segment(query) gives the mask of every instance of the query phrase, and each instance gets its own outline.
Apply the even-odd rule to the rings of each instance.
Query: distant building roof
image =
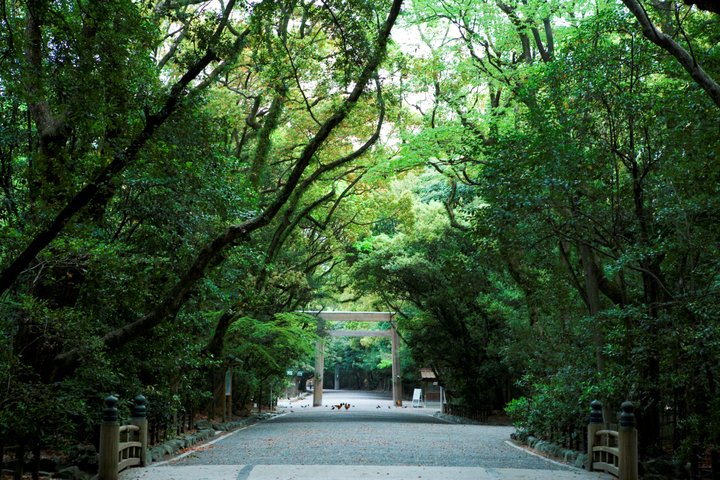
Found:
[[[436,378],[435,374],[431,368],[422,368],[420,369],[421,379],[424,380],[436,380]]]

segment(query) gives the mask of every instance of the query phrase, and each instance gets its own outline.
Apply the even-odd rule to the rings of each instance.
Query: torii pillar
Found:
[[[402,406],[402,390],[401,371],[399,353],[399,349],[400,345],[399,340],[399,336],[394,325],[392,327],[392,334],[391,341],[392,345],[391,349],[392,353],[392,374],[393,396],[393,402],[395,406]]]
[[[323,385],[324,361],[324,343],[323,339],[318,339],[316,342],[315,371],[313,389],[313,406],[317,407],[322,405]]]

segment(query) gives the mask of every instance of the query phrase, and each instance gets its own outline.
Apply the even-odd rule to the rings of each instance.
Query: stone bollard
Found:
[[[146,399],[141,393],[135,397],[133,411],[130,423],[139,427],[138,437],[138,441],[142,444],[140,454],[140,465],[144,467],[150,463],[148,457],[148,421],[146,417]]]
[[[621,407],[622,411],[619,422],[618,437],[619,459],[619,480],[638,480],[638,433],[635,424],[634,406],[631,402],[627,401],[622,403]]]
[[[116,407],[118,400],[115,396],[111,395],[105,399],[105,408],[102,415],[103,422],[100,430],[99,461],[98,480],[118,480],[118,462],[119,434],[118,411]]]
[[[586,468],[589,472],[593,470],[593,450],[596,440],[596,432],[603,429],[604,425],[603,422],[602,407],[602,403],[596,400],[591,402],[591,411],[587,434],[587,455]]]

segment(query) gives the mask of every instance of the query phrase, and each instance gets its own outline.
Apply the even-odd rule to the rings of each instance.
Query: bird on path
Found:
[[[339,410],[344,406],[344,403],[340,403],[340,404],[333,406]]]
[[[347,411],[349,409],[351,405],[346,403],[344,406]]]
[[[382,407],[379,405],[377,405],[376,409],[380,409]]]

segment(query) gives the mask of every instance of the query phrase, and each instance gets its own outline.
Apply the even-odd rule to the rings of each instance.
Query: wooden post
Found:
[[[314,375],[313,398],[313,407],[318,407],[322,406],[323,387],[324,365],[324,345],[323,338],[327,334],[325,329],[326,323],[325,319],[318,317],[317,320],[316,330],[318,337],[316,344],[315,369]]]
[[[233,372],[232,367],[228,367],[225,373],[224,387],[223,416],[223,421],[232,420],[232,392]]]
[[[148,453],[148,422],[146,416],[146,398],[140,394],[135,397],[134,402],[134,406],[130,423],[139,427],[138,437],[138,441],[142,444],[140,452],[140,466],[144,467],[150,463],[147,455]]]
[[[24,473],[24,467],[25,447],[24,443],[20,443],[15,450],[15,463],[14,480],[22,480]]]
[[[602,406],[601,402],[595,400],[591,402],[591,411],[587,434],[587,454],[586,469],[589,471],[593,471],[593,447],[596,441],[596,432],[603,429],[603,421]]]
[[[716,447],[712,447],[710,452],[711,470],[711,476],[712,480],[718,480],[720,477],[720,464],[718,456],[718,451]]]
[[[313,407],[318,407],[322,405],[323,385],[324,359],[324,344],[322,339],[318,339],[316,343],[315,372],[314,376],[313,399]]]
[[[226,395],[227,385],[227,368],[223,373],[222,379],[222,383],[220,387],[219,398],[220,396],[220,402],[221,416],[222,422],[227,422],[227,399]]]
[[[622,413],[620,417],[618,435],[619,461],[619,480],[638,480],[638,435],[635,423],[634,407],[631,402],[627,401],[621,404]]]
[[[392,331],[391,345],[392,361],[392,377],[393,399],[394,405],[398,407],[402,406],[402,386],[401,371],[399,355],[400,344],[399,340],[399,336],[394,325],[391,329]]]
[[[106,407],[103,412],[102,416],[103,422],[100,430],[99,463],[98,480],[118,480],[118,463],[119,433],[118,412],[116,407],[118,400],[115,396],[111,395],[105,399]]]
[[[259,384],[259,389],[257,403],[257,412],[260,413],[262,412],[262,406],[263,388],[263,384],[262,380]]]

